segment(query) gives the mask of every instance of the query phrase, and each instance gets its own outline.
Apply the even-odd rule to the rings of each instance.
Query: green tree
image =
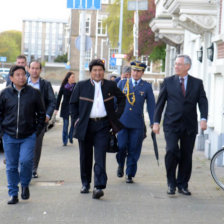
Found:
[[[16,57],[21,54],[21,35],[22,35],[20,31],[16,31],[12,30],[10,31],[5,31],[0,33],[0,56],[4,56],[7,57],[7,62],[12,62],[16,61]]]
[[[139,56],[144,55],[150,55],[155,49],[159,49],[163,50],[165,46],[163,42],[159,41],[160,42],[155,42],[154,38],[154,34],[149,26],[150,21],[155,15],[155,7],[154,0],[148,0],[148,10],[144,11],[139,11],[139,37],[138,41],[139,51]],[[127,1],[129,0],[124,0],[123,23],[122,49],[122,52],[128,54],[127,60],[131,60],[133,57],[133,37],[134,11],[127,11]],[[107,25],[109,38],[111,43],[112,47],[117,47],[118,45],[119,28],[120,6],[120,0],[116,0],[112,5],[108,6],[108,10],[109,14],[108,18],[104,20],[104,24]],[[159,58],[160,59],[164,60],[163,58]]]
[[[119,28],[120,14],[120,0],[114,0],[116,1],[112,4],[108,6],[107,10],[109,14],[108,18],[104,20],[103,24],[107,26],[107,29],[109,37],[110,43],[114,48],[118,47]],[[127,4],[128,0],[124,0],[123,20],[122,43],[122,52],[129,52],[130,48],[133,43],[133,11],[128,11],[127,8]]]
[[[54,62],[65,62],[66,64],[67,60],[67,53],[63,55],[59,55],[55,58]]]

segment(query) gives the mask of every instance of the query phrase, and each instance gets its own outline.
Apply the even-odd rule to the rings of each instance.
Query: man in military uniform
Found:
[[[137,171],[137,162],[140,156],[144,134],[144,121],[143,108],[145,100],[147,101],[147,108],[150,120],[150,126],[154,125],[153,124],[153,118],[155,106],[155,100],[151,85],[151,84],[141,79],[147,66],[145,64],[138,61],[132,61],[131,64],[131,78],[129,79],[121,80],[118,84],[118,86],[123,92],[126,96],[126,103],[124,111],[120,119],[121,123],[126,127],[118,133],[118,143],[119,151],[116,156],[118,164],[117,177],[123,177],[124,173],[124,167],[126,156],[127,158],[126,179],[126,183],[133,183],[133,178]]]

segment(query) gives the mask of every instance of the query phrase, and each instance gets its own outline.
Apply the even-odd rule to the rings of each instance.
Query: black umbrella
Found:
[[[153,142],[154,149],[156,160],[157,158],[158,167],[159,165],[159,160],[158,147],[156,137],[156,135],[152,130],[151,135]]]

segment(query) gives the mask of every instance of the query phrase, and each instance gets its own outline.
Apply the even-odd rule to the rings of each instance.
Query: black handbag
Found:
[[[112,130],[110,132],[109,145],[107,149],[107,152],[110,153],[114,153],[118,152],[118,147],[117,138],[115,134],[114,134]]]

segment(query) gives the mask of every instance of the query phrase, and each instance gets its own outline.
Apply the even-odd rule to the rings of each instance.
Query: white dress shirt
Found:
[[[90,118],[96,118],[103,117],[107,116],[107,114],[104,103],[103,98],[101,87],[101,80],[100,82],[96,82],[93,80],[95,86],[94,99],[93,104],[90,115]]]

